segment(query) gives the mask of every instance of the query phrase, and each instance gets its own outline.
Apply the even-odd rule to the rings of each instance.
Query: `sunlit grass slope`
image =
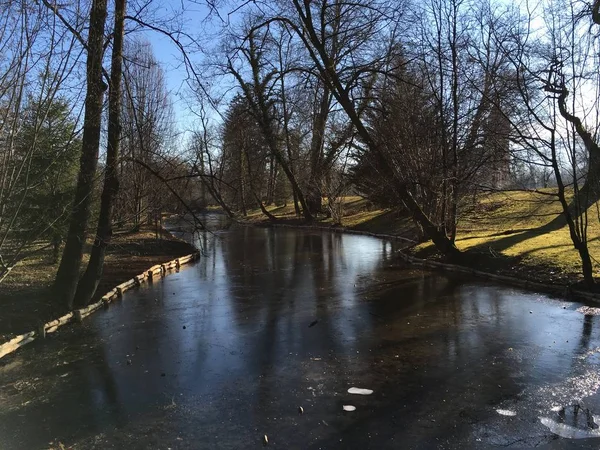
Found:
[[[360,196],[346,196],[341,199],[343,203],[343,215],[340,226],[350,229],[385,234],[396,234],[400,235],[404,234],[412,236],[414,233],[414,228],[412,222],[405,217],[401,211],[387,208],[381,208],[374,205],[368,200]],[[267,206],[266,209],[278,219],[289,220],[293,220],[297,218],[295,214],[293,202],[289,201],[285,206]],[[252,222],[261,222],[266,221],[266,217],[262,213],[260,209],[257,208],[249,211],[246,219]],[[332,218],[324,218],[319,221],[322,225],[333,225]],[[326,200],[323,201],[325,206]]]
[[[572,244],[566,223],[562,222],[562,226],[555,230],[547,231],[542,228],[563,211],[556,197],[534,192],[506,192],[488,194],[480,196],[475,207],[465,212],[459,223],[456,242],[457,247],[462,250],[472,249],[489,252],[492,256],[501,255],[518,258],[522,265],[552,266],[559,272],[572,275],[580,273],[580,263],[579,256]],[[587,231],[590,251],[593,258],[600,258],[600,225],[597,204],[588,209],[587,220],[588,226]],[[419,244],[417,250],[425,250],[433,248],[431,243]]]

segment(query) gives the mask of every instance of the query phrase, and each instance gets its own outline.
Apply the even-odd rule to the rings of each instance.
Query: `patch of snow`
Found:
[[[361,388],[354,387],[350,387],[347,392],[350,394],[365,395],[371,395],[373,392],[373,390]]]

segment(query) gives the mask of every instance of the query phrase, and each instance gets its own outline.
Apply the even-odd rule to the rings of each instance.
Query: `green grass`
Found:
[[[341,199],[344,205],[344,212],[341,225],[349,228],[356,227],[388,212],[389,210],[375,207],[365,198],[358,196],[346,196]],[[277,218],[283,220],[296,218],[293,202],[291,200],[285,205],[270,205],[265,207],[266,210]],[[247,211],[246,219],[251,222],[262,222],[268,220],[258,207]],[[323,217],[318,220],[324,224],[333,224],[332,219]],[[323,199],[323,204],[325,209],[327,200]]]
[[[551,221],[563,211],[556,197],[532,192],[489,193],[480,197],[475,208],[464,214],[458,225],[456,244],[460,250],[476,249],[510,257],[518,257],[522,265],[543,266],[550,266],[567,275],[578,277],[581,265],[578,252],[574,249],[566,223],[559,229],[547,232],[539,229]],[[587,232],[590,252],[593,258],[600,259],[600,223],[598,219],[597,206],[593,205],[588,211],[588,227]],[[428,242],[419,245],[415,250],[420,251],[432,250],[433,244]]]

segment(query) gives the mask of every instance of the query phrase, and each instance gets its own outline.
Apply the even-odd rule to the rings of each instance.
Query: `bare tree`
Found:
[[[229,217],[234,218],[235,214],[226,201],[224,197],[225,190],[229,187],[223,178],[223,173],[225,168],[221,161],[222,155],[219,149],[216,127],[211,127],[209,121],[204,103],[201,102],[199,110],[197,114],[200,121],[198,129],[193,132],[189,144],[189,158],[193,161],[192,166],[193,166],[192,175],[199,177],[203,187],[208,193],[223,209]],[[206,198],[204,203],[209,202]]]
[[[160,161],[167,152],[172,134],[172,107],[165,84],[164,73],[153,54],[149,43],[141,41],[128,42],[125,48],[125,97],[122,121],[123,132],[122,141],[122,157],[119,162],[119,176],[121,180],[121,187],[117,202],[116,213],[120,222],[132,221],[135,228],[139,228],[146,219],[151,220],[156,211],[150,199],[156,189],[160,189],[148,174],[141,163],[151,166]]]
[[[101,198],[100,210],[96,234],[88,265],[78,285],[75,298],[75,304],[82,306],[87,305],[94,295],[102,276],[106,249],[110,243],[112,234],[112,220],[113,204],[119,189],[118,170],[118,163],[121,132],[121,99],[122,93],[121,88],[123,47],[124,19],[126,7],[126,0],[115,0],[115,6],[112,49],[109,99],[108,130],[108,140],[104,183]]]
[[[97,165],[99,150],[104,91],[107,87],[102,78],[103,74],[102,62],[104,51],[104,31],[107,14],[107,0],[93,0],[91,8],[90,21],[87,44],[87,71],[86,75],[87,85],[80,165],[78,180],[68,234],[60,265],[54,283],[54,291],[59,305],[72,309],[77,286],[79,279],[89,217]]]
[[[284,172],[300,202],[304,218],[311,221],[313,217],[297,179],[290,167],[289,161],[283,151],[277,125],[278,120],[274,103],[274,96],[270,94],[278,75],[277,69],[268,67],[263,59],[265,42],[271,38],[268,33],[262,34],[255,30],[250,30],[244,39],[243,43],[234,49],[240,63],[246,65],[250,72],[249,80],[245,79],[242,66],[235,64],[231,57],[228,57],[227,70],[235,79],[239,85],[261,130],[268,148],[275,160]]]
[[[391,163],[383,150],[377,136],[373,135],[365,124],[363,114],[369,98],[369,91],[377,75],[388,71],[387,62],[394,47],[390,45],[396,39],[390,39],[398,30],[398,9],[384,2],[366,0],[352,3],[326,0],[315,2],[293,0],[290,10],[283,9],[276,15],[266,19],[254,29],[265,27],[274,22],[280,22],[286,24],[302,42],[317,71],[328,87],[336,101],[345,112],[363,143],[372,153],[379,171],[378,175],[392,183],[390,188],[441,252],[450,257],[457,257],[460,253],[445,233],[444,228],[437,225],[430,219],[417,202],[398,172],[399,168]],[[337,17],[344,20],[338,33],[346,37],[347,46],[343,51],[339,62],[332,60],[324,38],[330,20]]]
[[[597,188],[597,142],[577,114],[581,114],[591,120],[596,107],[580,100],[586,97],[583,93],[589,87],[590,55],[592,48],[578,24],[577,15],[570,6],[558,1],[550,4],[544,13],[545,28],[533,32],[531,26],[533,16],[529,15],[513,23],[512,39],[501,39],[505,54],[513,67],[519,95],[518,114],[510,119],[514,155],[521,160],[532,160],[551,168],[556,185],[555,192],[543,192],[557,198],[562,208],[562,214],[541,228],[542,233],[561,229],[566,223],[574,247],[579,254],[585,283],[589,286],[594,285],[592,260],[587,243],[588,208],[594,201],[594,192]],[[570,188],[573,194],[570,202]],[[597,116],[593,122],[598,123]]]

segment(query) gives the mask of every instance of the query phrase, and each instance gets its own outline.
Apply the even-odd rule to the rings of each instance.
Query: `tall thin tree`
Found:
[[[59,306],[72,309],[80,272],[92,199],[92,195],[97,166],[101,128],[101,121],[104,93],[107,87],[102,78],[103,74],[102,65],[104,46],[104,32],[107,13],[107,0],[93,0],[91,8],[89,32],[87,44],[87,65],[86,77],[87,89],[85,102],[84,127],[82,142],[82,149],[78,179],[67,239],[54,285],[54,292]]]
[[[101,203],[96,235],[89,262],[86,270],[78,285],[74,303],[82,306],[86,305],[92,298],[95,293],[102,276],[105,256],[107,247],[110,243],[112,235],[112,214],[114,202],[119,188],[118,169],[118,164],[121,129],[121,91],[123,48],[124,21],[126,6],[126,0],[115,0],[115,9],[109,97],[109,115],[107,153],[104,184],[101,199]]]

